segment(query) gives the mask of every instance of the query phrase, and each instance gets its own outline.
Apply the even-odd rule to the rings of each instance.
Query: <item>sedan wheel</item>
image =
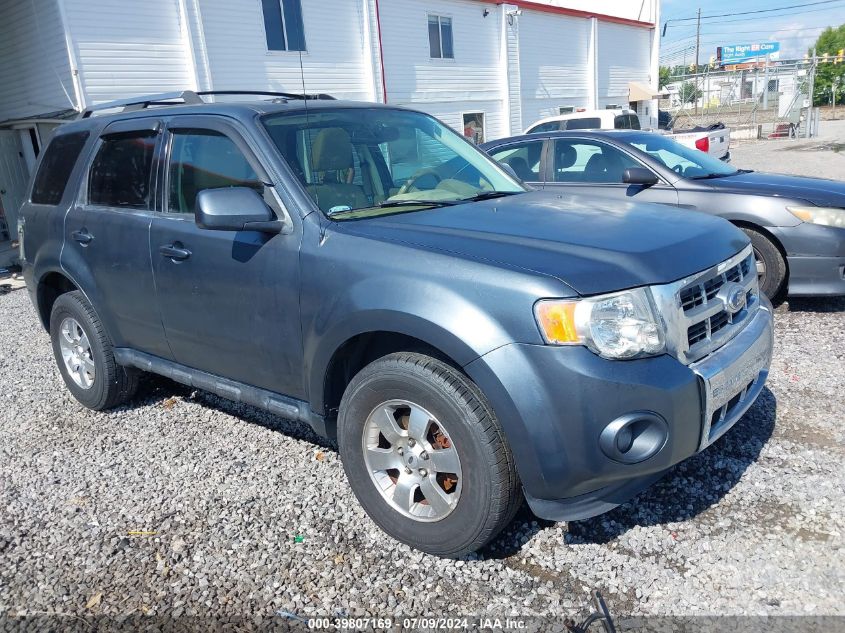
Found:
[[[745,227],[740,227],[750,239],[753,248],[760,291],[773,301],[777,301],[781,294],[786,290],[788,281],[787,276],[788,271],[785,259],[777,245],[766,235],[756,230]]]

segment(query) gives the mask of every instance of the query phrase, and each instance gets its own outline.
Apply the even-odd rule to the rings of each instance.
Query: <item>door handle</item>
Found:
[[[93,240],[93,236],[85,229],[73,231],[71,234],[72,239],[78,242],[84,246],[89,244]]]
[[[182,245],[173,244],[161,246],[158,251],[164,256],[173,260],[182,261],[187,259],[191,256],[192,252],[180,246]]]

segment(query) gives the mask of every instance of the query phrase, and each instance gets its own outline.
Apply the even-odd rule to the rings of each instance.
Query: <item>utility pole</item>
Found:
[[[700,50],[700,31],[701,9],[699,6],[697,14],[697,19],[696,40],[694,64],[695,70],[695,82],[696,94],[698,91],[698,66]],[[695,113],[698,114],[699,108],[698,103],[698,99],[696,96],[695,103]]]
[[[813,108],[813,101],[815,77],[817,62],[816,50],[815,47],[812,51],[811,64],[808,70],[809,77],[808,81],[809,105],[805,119],[805,127],[804,134],[805,138],[811,138],[811,127]]]

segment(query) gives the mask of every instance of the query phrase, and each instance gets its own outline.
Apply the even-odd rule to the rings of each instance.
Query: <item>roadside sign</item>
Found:
[[[725,45],[717,48],[717,57],[722,65],[743,63],[766,57],[768,55],[770,59],[776,59],[780,50],[780,42],[763,42],[751,44]]]

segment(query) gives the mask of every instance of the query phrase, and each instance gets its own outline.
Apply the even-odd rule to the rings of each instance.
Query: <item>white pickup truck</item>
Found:
[[[715,158],[728,162],[730,161],[730,129],[720,124],[707,127],[698,127],[687,130],[664,132],[675,141],[687,147],[698,149]]]
[[[641,129],[639,119],[635,111],[627,108],[610,108],[602,110],[582,110],[541,119],[526,129],[525,134],[578,129]],[[702,151],[713,157],[728,162],[730,158],[730,129],[718,124],[714,126],[693,128],[689,130],[671,131],[655,130],[656,133],[667,135],[682,145]]]

